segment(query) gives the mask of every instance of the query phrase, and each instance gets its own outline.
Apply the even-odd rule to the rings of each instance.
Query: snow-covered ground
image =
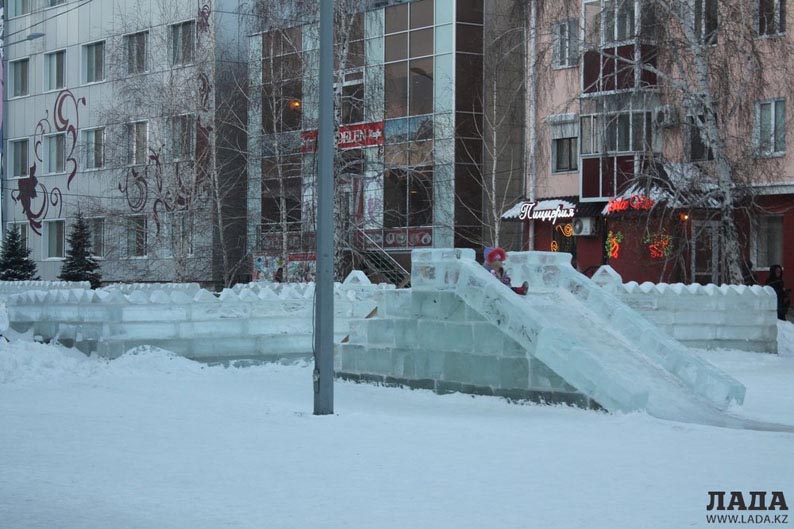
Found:
[[[246,368],[208,367],[155,350],[141,350],[109,363],[53,346],[16,342],[0,345],[0,527],[5,528],[324,528],[675,528],[704,526],[709,490],[783,490],[794,503],[794,434],[733,430],[661,421],[643,414],[613,415],[563,407],[510,404],[498,399],[341,383],[336,384],[336,416],[312,417],[311,367],[270,365]],[[790,342],[781,346],[788,356],[721,351],[701,353],[748,385],[747,404],[736,412],[794,425],[794,324],[780,329]]]

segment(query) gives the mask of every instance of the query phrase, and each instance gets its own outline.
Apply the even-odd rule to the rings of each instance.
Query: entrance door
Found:
[[[719,223],[715,221],[692,221],[692,233],[690,242],[691,256],[691,275],[693,282],[703,284],[713,283],[718,284],[720,277],[720,248]]]

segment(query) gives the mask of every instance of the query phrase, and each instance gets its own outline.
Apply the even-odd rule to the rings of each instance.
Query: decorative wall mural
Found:
[[[80,105],[86,106],[86,97],[77,98],[70,90],[63,90],[56,96],[51,123],[49,110],[45,110],[45,115],[35,126],[33,138],[34,161],[28,171],[28,177],[18,180],[18,189],[11,192],[11,197],[14,202],[20,204],[31,229],[41,236],[42,221],[46,218],[50,207],[58,207],[58,217],[62,216],[62,191],[56,187],[50,190],[36,178],[36,174],[39,166],[43,164],[42,145],[45,135],[63,133],[65,137],[65,168],[67,172],[67,190],[69,190],[78,168],[77,161],[74,157],[78,139]],[[73,110],[73,121],[69,116],[68,110]]]
[[[211,13],[211,2],[207,1],[199,10],[197,20],[197,26],[199,31],[204,32],[209,31],[209,21]]]
[[[181,168],[185,166],[178,163],[174,165],[174,178],[173,185],[166,185],[164,176],[160,150],[149,149],[148,159],[150,163],[140,172],[134,167],[130,169],[125,178],[119,185],[119,191],[124,194],[131,211],[135,213],[142,213],[150,202],[148,193],[152,192],[151,208],[156,228],[156,234],[160,234],[162,222],[161,215],[181,211],[189,211],[194,204],[199,203],[205,204],[208,200],[210,195],[209,183],[205,179],[197,177],[198,171],[188,170],[188,173],[196,175],[192,182],[183,178]],[[148,178],[150,167],[153,175],[152,189],[150,189]]]
[[[211,84],[209,78],[207,74],[202,71],[198,76],[198,87],[200,106],[201,110],[205,111],[209,111],[209,100],[211,89]]]

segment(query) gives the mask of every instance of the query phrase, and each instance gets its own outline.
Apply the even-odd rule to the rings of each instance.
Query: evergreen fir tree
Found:
[[[89,281],[92,288],[100,287],[101,275],[98,262],[91,256],[91,236],[89,227],[82,214],[78,213],[75,223],[67,240],[69,247],[58,279],[66,281]]]
[[[0,251],[0,280],[11,281],[38,280],[37,270],[35,262],[30,257],[30,251],[22,237],[18,226],[15,223],[11,228],[7,230],[3,243],[2,253]]]

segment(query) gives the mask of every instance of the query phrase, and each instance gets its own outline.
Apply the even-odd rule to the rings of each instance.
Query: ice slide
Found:
[[[757,422],[739,417],[726,411],[730,403],[743,403],[745,389],[739,382],[716,368],[664,333],[638,313],[571,267],[569,255],[543,252],[518,252],[509,254],[507,264],[516,284],[526,280],[531,287],[527,296],[519,296],[496,280],[475,261],[471,250],[414,251],[413,289],[452,288],[465,303],[515,341],[525,346],[527,354],[536,357],[569,383],[610,411],[627,412],[645,410],[658,418],[728,427],[794,431],[793,427]]]

